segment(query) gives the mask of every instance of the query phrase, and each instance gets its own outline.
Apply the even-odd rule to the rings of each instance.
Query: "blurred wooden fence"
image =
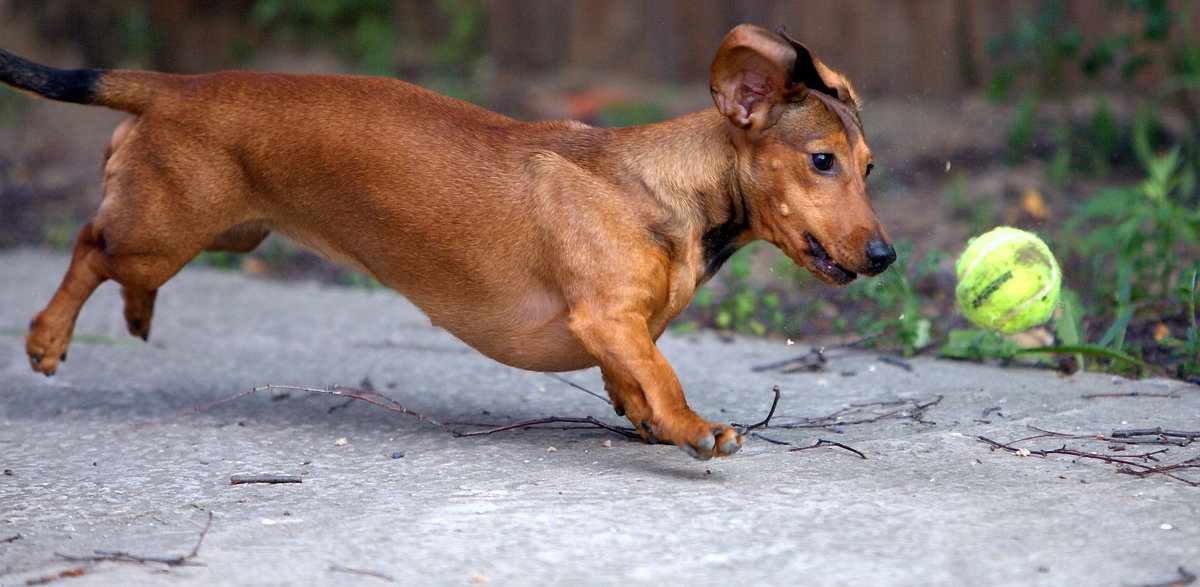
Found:
[[[916,95],[945,94],[981,84],[994,69],[997,57],[988,51],[989,42],[1011,28],[1017,13],[1036,14],[1043,1],[1030,0],[461,0],[457,3],[432,0],[398,0],[387,9],[388,22],[399,39],[396,60],[417,63],[433,59],[432,50],[451,36],[455,22],[446,5],[466,6],[479,15],[474,44],[504,70],[534,74],[572,68],[622,72],[639,77],[685,81],[705,80],[714,49],[725,32],[739,22],[753,22],[773,29],[782,23],[828,64],[847,73],[869,92]],[[267,0],[0,0],[0,43],[13,50],[91,65],[112,66],[124,60],[131,25],[153,31],[157,42],[147,67],[192,72],[235,66],[232,46],[256,46],[270,41],[251,16]],[[1064,0],[1064,18],[1089,41],[1137,28],[1137,21],[1110,2],[1098,0]],[[1191,19],[1194,34],[1200,26],[1200,1],[1180,0],[1171,3],[1178,13]],[[1061,82],[1068,85],[1078,81],[1067,74]],[[345,7],[352,0],[329,0]],[[144,20],[131,23],[131,14]]]

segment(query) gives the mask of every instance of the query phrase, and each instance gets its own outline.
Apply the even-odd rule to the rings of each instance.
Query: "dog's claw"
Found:
[[[140,337],[143,341],[148,342],[148,333],[144,333],[140,335]]]
[[[618,406],[614,406],[614,410],[618,417],[623,417],[626,415],[625,411],[622,407]]]
[[[644,431],[657,438],[657,433],[653,426],[651,426],[647,421],[642,421],[640,426]]]
[[[32,362],[36,365],[40,365],[40,364],[43,359],[43,355],[38,354],[40,355],[35,355],[31,356],[31,358]]]

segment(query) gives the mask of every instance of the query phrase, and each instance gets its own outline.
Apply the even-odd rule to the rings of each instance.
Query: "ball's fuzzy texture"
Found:
[[[1033,234],[1011,227],[1000,227],[970,240],[956,264],[957,280],[956,297],[967,318],[980,327],[1009,334],[1021,331],[1043,323],[1050,318],[1057,303],[1061,284],[1061,273],[1053,255],[1045,243]]]

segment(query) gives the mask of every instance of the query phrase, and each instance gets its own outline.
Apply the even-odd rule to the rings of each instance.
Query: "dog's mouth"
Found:
[[[856,278],[857,274],[836,263],[818,241],[810,234],[806,233],[807,242],[809,247],[810,259],[809,269],[818,277],[829,283],[839,285],[848,284]]]

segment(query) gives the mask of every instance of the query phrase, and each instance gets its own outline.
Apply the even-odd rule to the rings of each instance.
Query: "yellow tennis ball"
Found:
[[[1061,273],[1053,255],[1045,243],[1033,234],[1011,227],[1000,227],[970,240],[956,264],[957,278],[956,297],[967,318],[980,327],[1009,334],[1021,331],[1043,323],[1050,318],[1057,303],[1061,284]]]

